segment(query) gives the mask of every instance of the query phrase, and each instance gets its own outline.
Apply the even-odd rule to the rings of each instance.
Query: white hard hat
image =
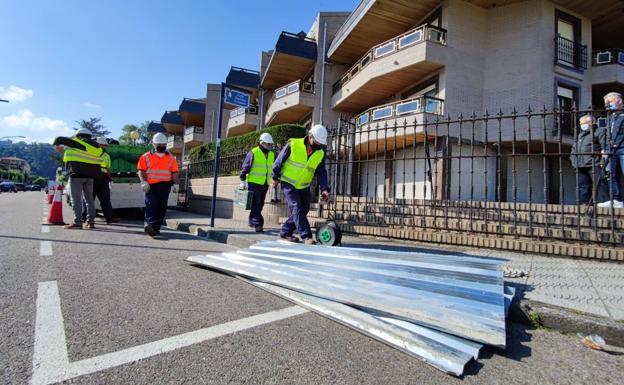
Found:
[[[162,133],[157,133],[153,136],[152,141],[152,143],[155,144],[167,144],[168,140],[166,135]]]
[[[92,132],[88,129],[84,128],[81,128],[76,131],[76,135],[85,135],[92,136]]]
[[[317,124],[318,125],[314,125],[310,130],[310,133],[313,135],[314,139],[323,145],[327,145],[327,131],[325,127],[323,125]]]
[[[259,141],[264,142],[270,144],[274,144],[274,142],[272,136],[268,133],[264,133],[260,135]]]
[[[96,141],[99,145],[107,145],[109,144],[106,138],[104,137],[98,137],[97,136]]]

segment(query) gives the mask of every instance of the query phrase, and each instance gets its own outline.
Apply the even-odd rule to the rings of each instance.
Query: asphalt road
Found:
[[[38,289],[40,282],[57,282],[69,363],[113,354],[140,345],[293,306],[289,303],[236,279],[187,264],[182,260],[191,255],[226,250],[228,246],[203,240],[188,234],[165,231],[167,240],[155,240],[143,235],[141,222],[128,220],[116,226],[98,222],[95,230],[67,230],[52,226],[49,233],[42,233],[43,193],[28,192],[16,194],[0,194],[0,380],[4,384],[28,384],[32,376]],[[620,384],[624,373],[624,356],[589,350],[580,344],[575,337],[544,330],[528,330],[522,325],[508,324],[508,349],[504,351],[486,348],[478,361],[470,364],[466,375],[460,379],[449,376],[402,353],[312,313],[306,312],[228,334],[224,334],[160,354],[64,380],[64,384],[453,384]],[[44,244],[51,240],[51,255]]]

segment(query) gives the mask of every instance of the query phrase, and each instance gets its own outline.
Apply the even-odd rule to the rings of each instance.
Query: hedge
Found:
[[[244,135],[223,139],[221,142],[221,154],[237,154],[245,152],[257,145],[261,134],[267,132],[271,134],[273,138],[276,147],[281,148],[290,138],[301,138],[305,136],[306,130],[304,126],[293,124],[284,124],[269,127],[259,131],[255,131]],[[215,149],[215,143],[211,142],[192,149],[189,154],[191,161],[196,161],[209,159],[214,157]]]

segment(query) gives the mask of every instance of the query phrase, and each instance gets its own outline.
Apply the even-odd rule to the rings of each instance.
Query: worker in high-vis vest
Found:
[[[95,211],[93,195],[94,178],[98,177],[101,172],[101,167],[103,150],[98,145],[92,138],[92,134],[90,130],[82,128],[76,132],[75,136],[71,138],[63,137],[57,137],[53,143],[57,151],[64,153],[63,157],[69,177],[68,181],[74,217],[73,223],[66,225],[65,229],[93,229],[95,226]],[[84,197],[87,212],[86,221],[83,228],[83,206],[82,201]]]
[[[249,216],[249,226],[254,228],[255,232],[263,232],[264,219],[262,215],[262,211],[271,179],[272,169],[275,159],[275,154],[273,150],[274,143],[272,136],[268,133],[262,133],[259,139],[259,145],[250,150],[244,160],[240,176],[241,182],[240,187],[248,190],[252,192],[252,204]]]
[[[152,237],[160,235],[160,229],[164,220],[166,213],[169,194],[173,185],[179,183],[178,173],[179,173],[177,161],[173,155],[166,150],[167,142],[167,136],[161,133],[156,133],[152,139],[153,150],[142,155],[139,159],[137,167],[142,189],[145,194],[145,217],[144,230],[148,235]]]
[[[112,182],[112,178],[110,170],[111,168],[111,159],[108,153],[106,152],[108,147],[108,140],[104,137],[97,137],[95,141],[103,151],[101,167],[101,173],[94,180],[93,195],[95,200],[96,196],[100,203],[100,207],[105,218],[107,224],[115,223],[120,221],[119,217],[114,216],[110,195],[110,185]],[[83,206],[83,219],[85,219],[86,211]]]
[[[310,188],[313,178],[317,177],[321,192],[322,199],[327,202],[330,197],[327,172],[325,165],[325,159],[326,155],[324,149],[327,143],[327,129],[321,125],[314,125],[305,138],[291,139],[286,146],[282,149],[273,166],[272,183],[275,188],[281,182],[281,187],[288,204],[291,214],[280,230],[280,238],[293,242],[300,242],[294,235],[296,229],[301,240],[307,244],[315,244],[307,216],[312,198]]]

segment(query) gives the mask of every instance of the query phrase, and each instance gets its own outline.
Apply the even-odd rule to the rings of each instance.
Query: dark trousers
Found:
[[[262,215],[262,211],[268,189],[268,185],[261,185],[253,183],[248,183],[248,187],[249,191],[253,192],[252,203],[251,210],[249,216],[249,225],[255,227],[260,227],[264,225],[264,219]]]
[[[580,167],[577,169],[578,175],[579,203],[589,203],[592,197],[593,186],[596,186],[596,196],[595,200],[598,202],[605,200],[606,195],[606,186],[601,177],[601,169],[599,166],[595,166],[592,172],[592,167]]]
[[[281,184],[282,190],[287,201],[291,214],[287,221],[283,225],[280,231],[280,236],[292,236],[296,229],[302,239],[312,238],[312,235],[309,222],[308,223],[307,216],[310,208],[311,196],[310,188],[298,189],[288,183],[282,182]]]
[[[624,173],[624,148],[620,148],[613,151],[614,153],[610,156],[608,165],[609,169],[609,183],[613,196],[614,200],[622,201],[622,195],[620,189],[620,177],[621,173]]]
[[[110,221],[113,217],[113,210],[112,205],[110,199],[110,189],[109,182],[105,179],[94,179],[93,192],[93,197],[99,200],[101,209],[107,221]],[[83,212],[86,212],[86,204],[83,200]],[[86,219],[84,213],[83,215],[83,219]]]
[[[151,225],[154,230],[159,231],[161,227],[165,217],[167,209],[168,198],[172,185],[169,183],[157,183],[150,185],[150,190],[145,195],[145,225]]]

